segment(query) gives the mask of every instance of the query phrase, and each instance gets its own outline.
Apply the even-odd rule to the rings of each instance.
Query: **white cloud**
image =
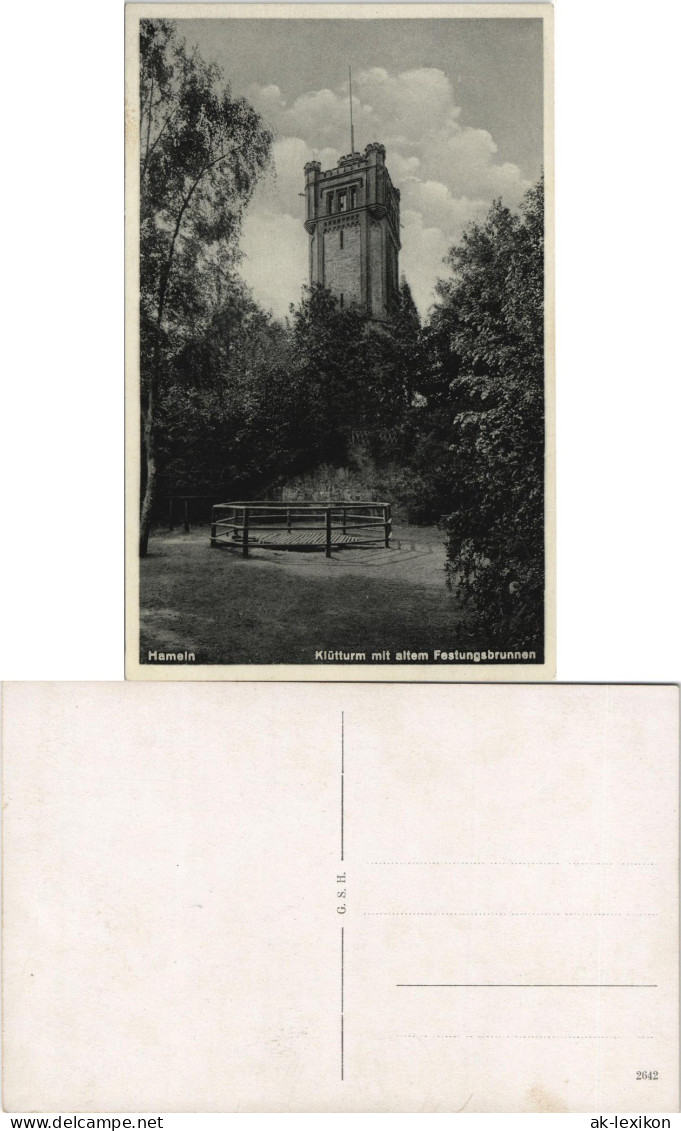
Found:
[[[421,165],[421,160],[418,156],[403,157],[399,151],[394,149],[391,151],[390,164],[390,171],[393,181],[402,188],[402,183],[405,178],[418,175]]]
[[[482,215],[496,196],[515,207],[529,186],[515,164],[498,161],[496,144],[488,131],[462,125],[453,85],[443,71],[431,67],[393,74],[379,67],[362,71],[353,78],[353,113],[357,149],[376,139],[386,145],[388,169],[402,193],[402,267],[423,312],[431,303],[434,283],[444,270],[442,261],[450,246],[458,240],[467,221]],[[260,185],[246,223],[255,263],[262,262],[256,249],[256,220],[269,233],[280,224],[273,238],[280,255],[289,247],[292,301],[299,297],[298,272],[305,256],[306,238],[303,228],[303,165],[314,156],[328,169],[349,149],[348,86],[307,92],[290,102],[277,86],[252,87],[249,94],[254,104],[277,133],[273,156],[277,175]],[[259,279],[255,294],[264,301],[265,264],[253,275]],[[293,225],[298,225],[298,237],[294,239]],[[280,260],[282,270],[287,270],[285,260]],[[304,262],[303,282],[308,272]]]
[[[480,215],[488,206],[485,198],[472,199],[465,196],[454,197],[445,183],[429,180],[422,181],[415,177],[408,177],[401,182],[403,223],[405,210],[418,211],[425,219],[429,226],[438,226],[451,241],[459,238],[464,226],[471,220]]]
[[[429,227],[424,224],[423,214],[407,209],[402,212],[402,247],[400,268],[409,282],[414,299],[422,315],[426,314],[434,299],[434,286],[437,279],[445,274],[443,258],[448,248],[443,231],[438,227]]]
[[[337,149],[326,149],[314,151],[306,141],[299,137],[284,136],[275,141],[273,147],[273,169],[257,189],[256,202],[266,203],[270,209],[275,208],[291,215],[299,215],[301,225],[305,209],[301,197],[304,187],[304,165],[314,157],[322,162],[325,167],[334,167],[340,155]]]
[[[286,317],[290,303],[298,301],[302,286],[308,282],[308,238],[298,217],[269,210],[265,208],[254,207],[247,212],[243,228],[242,249],[246,256],[241,265],[241,272],[246,282],[252,289],[257,300],[281,319]]]
[[[286,102],[279,87],[275,84],[268,85],[261,87],[256,84],[252,84],[247,91],[248,96],[255,104],[257,101],[257,109],[262,113],[274,113],[280,108],[285,108]]]

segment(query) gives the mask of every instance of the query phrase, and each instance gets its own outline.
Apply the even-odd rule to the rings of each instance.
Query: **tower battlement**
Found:
[[[400,193],[393,185],[385,163],[386,149],[380,142],[372,142],[366,146],[363,154],[355,151],[340,158],[337,167],[323,171],[319,161],[310,161],[304,166],[306,211],[305,226],[310,238],[309,255],[310,284],[320,283],[336,294],[342,306],[357,305],[363,307],[372,319],[385,320],[399,287],[400,213]]]

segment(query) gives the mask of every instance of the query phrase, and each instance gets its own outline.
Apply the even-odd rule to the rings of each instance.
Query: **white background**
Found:
[[[681,677],[679,530],[679,323],[679,14],[675,2],[639,5],[623,0],[556,0],[556,172],[558,540],[558,679],[563,680],[678,681]],[[0,674],[4,679],[121,679],[123,666],[123,6],[119,0],[40,1],[31,5],[14,4],[3,13],[3,114],[2,335],[2,593]],[[536,1116],[535,1120],[588,1127],[588,1117]],[[166,1127],[190,1126],[190,1117],[168,1117]],[[308,1116],[319,1123],[348,1118]]]
[[[678,8],[673,2],[647,6],[592,0],[559,0],[556,6],[558,678],[562,680],[679,680],[681,673],[679,534],[679,231]],[[2,534],[5,540],[0,675],[6,679],[119,679],[123,672],[123,5],[117,0],[73,0],[61,5],[40,1],[30,8],[14,4],[6,15],[2,66],[5,158],[2,258],[5,292]]]

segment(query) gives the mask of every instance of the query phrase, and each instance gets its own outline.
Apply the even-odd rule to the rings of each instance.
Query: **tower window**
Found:
[[[350,191],[350,208],[355,209],[357,205],[357,190],[356,186],[351,186]]]
[[[344,306],[344,295],[341,291],[340,296],[340,308],[342,309]]]
[[[347,193],[343,190],[338,193],[338,209],[341,213],[346,211],[347,205]]]
[[[340,249],[342,250],[344,246],[344,234],[342,230],[340,232]]]
[[[327,214],[331,214],[333,211],[333,201],[334,195],[332,192],[327,194]]]

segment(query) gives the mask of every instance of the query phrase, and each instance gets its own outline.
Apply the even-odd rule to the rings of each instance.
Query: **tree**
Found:
[[[367,322],[363,345],[363,367],[362,386],[364,394],[364,414],[363,427],[370,437],[374,455],[378,458],[397,455],[400,450],[404,429],[420,378],[422,362],[421,323],[408,283],[402,276],[400,288],[390,308],[388,319],[380,324]]]
[[[490,641],[537,647],[543,639],[544,511],[543,182],[526,193],[518,216],[496,200],[484,222],[472,225],[447,258],[453,275],[438,285],[440,302],[431,322],[440,373],[447,374],[452,417],[450,447],[452,458],[450,505],[446,523],[449,580],[461,598],[478,611],[478,623]]]
[[[233,99],[218,67],[206,64],[195,50],[190,53],[170,20],[143,20],[140,35],[140,172],[141,224],[140,241],[141,339],[140,344],[143,492],[140,529],[140,555],[146,554],[157,480],[158,414],[170,363],[196,332],[197,323],[212,315],[211,297],[219,279],[228,283],[239,256],[238,243],[243,212],[259,176],[268,163],[273,136],[245,99]]]
[[[296,382],[304,391],[304,404],[301,424],[309,468],[321,463],[342,464],[348,457],[352,432],[364,415],[367,375],[364,335],[367,321],[366,314],[356,306],[341,308],[335,296],[319,283],[307,288],[298,307],[291,307],[292,323],[292,351],[291,360]]]
[[[282,459],[277,443],[285,445],[289,442],[286,414],[276,393],[278,372],[287,367],[288,341],[285,329],[257,305],[244,282],[236,274],[225,289],[215,293],[214,305],[169,363],[158,411],[158,488],[212,490],[219,484],[227,484],[229,491],[240,495],[257,488]],[[294,399],[289,381],[280,380],[285,400]],[[271,420],[275,412],[280,418],[280,431],[271,437]]]
[[[390,327],[391,338],[394,345],[394,374],[393,385],[395,397],[407,408],[412,404],[422,378],[423,362],[423,349],[421,320],[409,285],[403,274],[400,281],[400,286],[395,307],[391,312]]]

